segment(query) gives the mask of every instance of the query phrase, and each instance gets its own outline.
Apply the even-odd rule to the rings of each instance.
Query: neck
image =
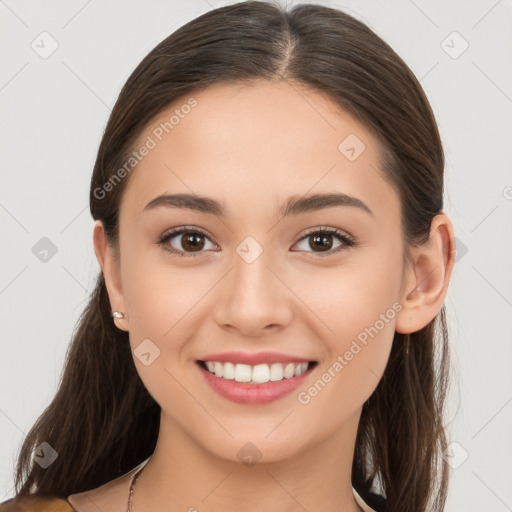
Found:
[[[247,512],[287,512],[325,510],[344,512],[361,512],[352,492],[351,471],[359,414],[353,417],[326,439],[302,448],[300,452],[285,458],[276,457],[267,462],[260,461],[253,464],[240,462],[235,452],[233,460],[219,457],[203,448],[173,421],[162,414],[158,441],[154,452],[138,479],[133,497],[134,511],[186,510],[192,512],[206,508],[211,512],[218,512],[238,509],[243,502],[243,510]],[[238,453],[255,454],[245,440],[239,443],[241,449]]]

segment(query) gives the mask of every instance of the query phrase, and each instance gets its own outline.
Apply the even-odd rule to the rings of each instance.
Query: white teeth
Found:
[[[308,363],[303,363],[296,365],[294,372],[294,376],[300,375],[306,371],[308,366]]]
[[[283,373],[283,367],[280,363],[275,363],[271,365],[270,370],[270,380],[273,381],[278,381],[283,379],[284,378]]]
[[[284,370],[284,378],[290,378],[294,376],[295,366],[295,364],[294,363],[290,363],[288,364],[287,364]]]
[[[257,365],[252,368],[252,380],[255,382],[260,383],[264,383],[269,381],[270,377],[269,372],[269,368],[267,364],[259,364],[261,365]]]
[[[218,362],[215,362],[214,365],[214,371],[216,376],[218,377],[222,377],[223,375],[223,367],[222,363]]]
[[[251,379],[251,366],[243,364],[237,364],[235,367],[234,379],[238,382],[249,382]],[[222,364],[220,363],[215,363],[218,364]],[[216,372],[216,376],[218,376],[217,374]]]
[[[213,374],[217,377],[233,380],[243,383],[261,384],[271,381],[278,381],[291,378],[302,374],[309,368],[309,363],[285,363],[261,364],[253,366],[244,364],[235,364],[231,362],[206,361],[205,364],[209,372]]]
[[[227,362],[229,363],[224,363],[223,373],[222,377],[226,379],[233,380],[235,377],[235,367],[233,363]]]

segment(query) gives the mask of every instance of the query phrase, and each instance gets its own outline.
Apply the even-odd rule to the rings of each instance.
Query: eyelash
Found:
[[[313,228],[301,237],[297,243],[298,243],[313,234],[326,234],[335,235],[343,244],[333,250],[324,252],[314,253],[321,257],[331,256],[341,252],[353,246],[357,245],[355,239],[344,232],[336,228],[320,226],[320,227]],[[204,236],[209,239],[208,234],[197,228],[181,227],[173,230],[164,235],[159,241],[158,244],[163,247],[163,249],[179,257],[195,257],[201,255],[203,251],[199,251],[195,253],[187,253],[183,251],[179,251],[167,245],[167,242],[178,235],[186,233],[191,234],[199,234]],[[293,251],[297,253],[301,251]]]

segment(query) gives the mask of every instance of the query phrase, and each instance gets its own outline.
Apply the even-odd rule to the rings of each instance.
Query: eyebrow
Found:
[[[316,211],[332,207],[344,206],[357,208],[373,216],[373,213],[365,203],[355,197],[340,193],[324,193],[322,194],[315,194],[308,196],[292,196],[280,207],[279,212],[282,217]],[[223,218],[228,216],[227,211],[223,204],[214,199],[190,194],[163,194],[156,197],[147,204],[143,211],[148,211],[161,207],[190,210]]]

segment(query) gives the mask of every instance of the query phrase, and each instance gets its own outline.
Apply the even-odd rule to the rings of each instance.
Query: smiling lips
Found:
[[[233,380],[240,383],[262,384],[270,381],[275,382],[301,375],[308,369],[309,363],[285,363],[261,364],[253,366],[245,364],[236,364],[232,362],[206,361],[204,363],[209,372],[218,377],[229,380]]]
[[[200,368],[209,385],[223,397],[239,403],[257,404],[266,403],[277,399],[296,389],[305,379],[317,362],[277,353],[265,352],[254,354],[246,354],[238,352],[228,352],[230,353],[214,354],[197,361]]]

